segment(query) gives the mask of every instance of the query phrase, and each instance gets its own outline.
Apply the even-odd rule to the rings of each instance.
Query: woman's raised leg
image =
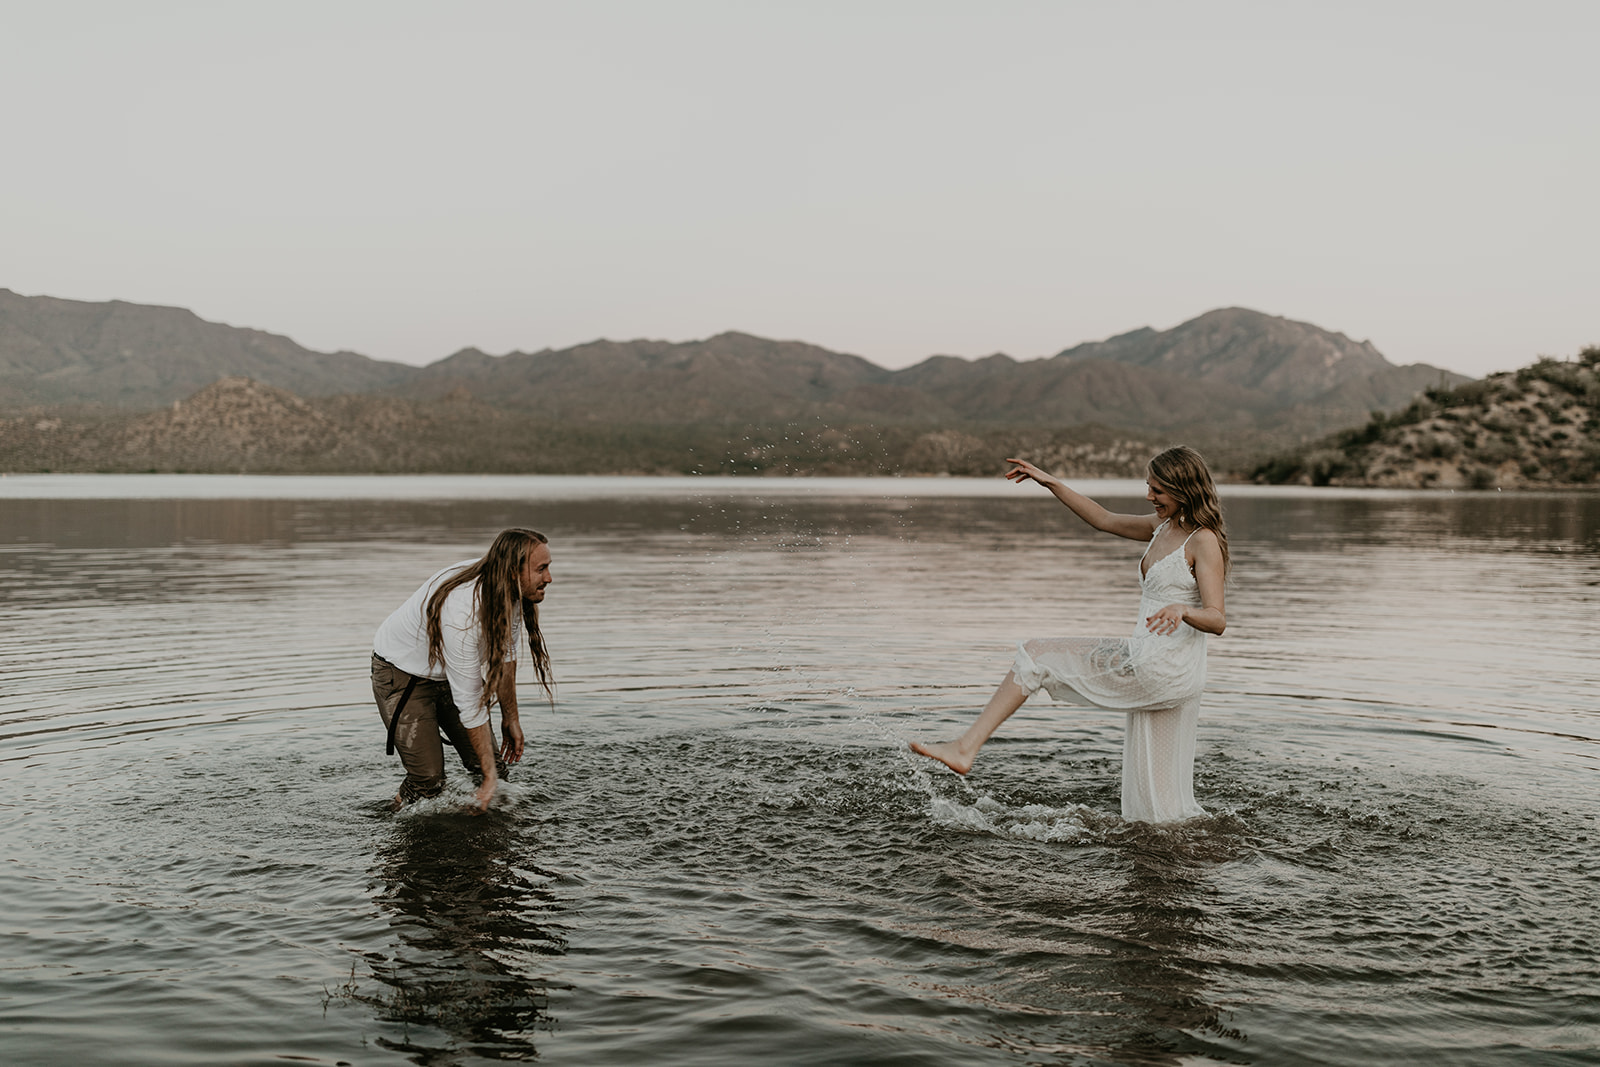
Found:
[[[1008,719],[1028,698],[1031,693],[1016,682],[1014,674],[1009,671],[973,724],[956,741],[925,744],[914,742],[909,745],[914,752],[943,763],[959,774],[966,775],[970,770],[978,751],[1000,725]]]

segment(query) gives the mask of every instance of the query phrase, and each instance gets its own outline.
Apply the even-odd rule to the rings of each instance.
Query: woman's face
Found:
[[[1146,498],[1154,507],[1158,518],[1164,521],[1172,519],[1177,514],[1177,505],[1174,499],[1163,486],[1152,478],[1146,477],[1147,491]]]

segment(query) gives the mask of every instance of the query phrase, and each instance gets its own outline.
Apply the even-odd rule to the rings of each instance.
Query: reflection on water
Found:
[[[565,495],[559,485],[540,487],[552,494],[492,499],[44,499],[0,497],[0,546],[49,544],[61,549],[165,548],[181,544],[263,545],[327,541],[458,540],[464,531],[495,530],[537,517],[543,528],[564,533],[680,530],[711,534],[756,534],[805,529],[805,533],[899,533],[910,537],[945,538],[970,533],[1006,537],[1046,532],[1079,533],[1031,487],[998,497],[987,495],[952,506],[949,499],[921,495],[929,487],[916,483],[835,480],[806,494],[804,480],[782,482],[782,493],[719,496],[695,483],[676,496],[648,494],[620,499]],[[1223,496],[1230,523],[1275,546],[1437,544],[1459,541],[1521,542],[1539,550],[1600,549],[1600,494],[1398,493],[1328,494],[1223,486]],[[1121,494],[1101,497],[1131,511],[1142,508],[1142,486],[1110,482]]]
[[[363,957],[374,987],[352,990],[350,995],[373,1008],[381,1022],[403,1024],[409,1034],[403,1043],[380,1037],[379,1044],[409,1054],[417,1063],[449,1063],[461,1052],[496,1059],[536,1059],[539,1031],[549,1029],[549,979],[540,958],[563,954],[566,945],[558,925],[559,902],[552,888],[558,876],[535,866],[529,858],[537,848],[529,826],[503,810],[479,817],[452,811],[412,812],[390,821],[389,836],[376,853],[373,898],[389,922],[396,942],[390,951]],[[409,1036],[411,1027],[448,1034],[454,1040],[447,1046],[428,1047]]]
[[[1123,880],[1108,896],[1110,946],[1084,978],[1115,995],[1106,1012],[1106,1019],[1133,1022],[1131,1027],[1115,1027],[1104,1043],[1115,1061],[1130,1064],[1174,1065],[1214,1050],[1214,1039],[1242,1040],[1246,1035],[1226,1023],[1223,1012],[1215,1003],[1207,951],[1209,916],[1205,898],[1211,894],[1205,867],[1188,857],[1148,845],[1134,846]]]
[[[1594,648],[1600,647],[1600,496],[1229,491],[1235,562],[1228,636],[1214,643],[1197,760],[1197,794],[1214,816],[1172,829],[1123,824],[1116,816],[1121,717],[1033,700],[1000,732],[966,781],[909,757],[902,743],[964,724],[1009,663],[1012,642],[1032,634],[1126,630],[1137,600],[1135,548],[1087,533],[1042,494],[890,493],[879,484],[715,490],[507,479],[503,498],[396,481],[401,499],[338,499],[328,488],[243,499],[90,499],[75,480],[76,499],[25,499],[4,486],[0,528],[0,1018],[7,1063],[309,1063],[1055,1064],[1592,1062],[1600,1045],[1600,884]],[[377,623],[427,575],[515,523],[551,534],[557,582],[544,609],[561,698],[553,711],[527,700],[528,757],[489,816],[461,815],[466,785],[396,818],[380,811],[395,777],[367,691],[368,640]]]

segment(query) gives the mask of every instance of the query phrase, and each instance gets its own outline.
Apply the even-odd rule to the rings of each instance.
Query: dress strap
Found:
[[[1203,527],[1197,527],[1183,542],[1176,551],[1182,552],[1189,542]]]
[[[1141,564],[1148,555],[1150,549],[1170,520],[1163,520],[1154,530],[1145,550],[1141,555]]]

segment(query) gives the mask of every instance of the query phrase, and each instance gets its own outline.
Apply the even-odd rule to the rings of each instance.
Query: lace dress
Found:
[[[1184,557],[1184,544],[1153,563],[1141,577],[1141,601],[1132,636],[1034,639],[1020,643],[1013,669],[1016,682],[1031,693],[1044,687],[1054,699],[1127,712],[1121,802],[1124,819],[1151,822],[1177,821],[1206,814],[1193,798],[1192,776],[1199,705],[1206,674],[1206,634],[1184,623],[1168,636],[1148,632],[1144,619],[1172,602],[1200,607],[1199,590]]]

